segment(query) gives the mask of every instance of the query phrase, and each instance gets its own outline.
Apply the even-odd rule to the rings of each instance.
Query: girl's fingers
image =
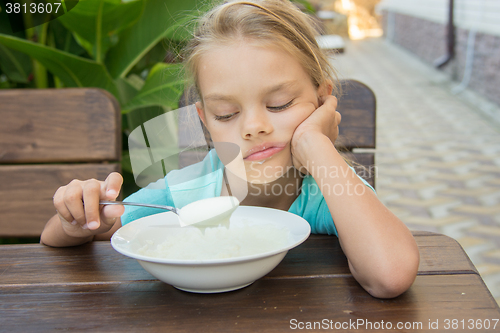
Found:
[[[67,187],[60,187],[56,192],[54,195],[53,200],[54,206],[60,218],[70,223],[75,220],[74,219],[74,218],[67,208],[66,205],[64,201],[64,195],[66,188]]]
[[[78,224],[82,226],[86,224],[85,213],[83,207],[83,192],[81,186],[77,185],[71,185],[71,182],[67,187],[64,194],[64,203],[67,209],[73,218],[73,220],[68,220],[68,222],[77,221]]]
[[[85,228],[92,230],[98,229],[100,225],[100,221],[99,217],[100,213],[99,201],[101,189],[101,183],[103,183],[93,179],[85,182],[83,189],[83,195],[84,209],[86,224]]]
[[[102,210],[101,213],[101,221],[107,225],[112,226],[115,222],[118,217],[122,216],[126,208],[122,205],[105,205]]]
[[[325,105],[334,109],[335,110],[337,106],[338,101],[336,97],[332,95],[323,95],[325,96],[320,96],[319,101],[320,99],[320,106],[321,106]]]
[[[336,97],[331,95],[321,96],[322,107],[326,110],[333,116],[334,126],[338,126],[340,124],[341,120],[341,114],[337,111],[336,110],[338,103],[338,101]]]
[[[92,230],[101,230],[105,231],[106,227],[112,226],[115,222],[117,217],[121,216],[125,210],[123,206],[101,208],[99,204],[99,199],[110,200],[115,200],[119,193],[123,182],[123,178],[119,173],[113,172],[107,178],[105,182],[92,179],[84,181],[74,180],[67,185],[59,188],[54,195],[54,205],[62,223],[66,222],[76,225],[80,228]]]
[[[337,100],[335,96],[327,95],[329,96],[324,96],[320,97],[319,101],[320,105],[317,109],[317,111],[324,116],[329,117],[335,117],[337,104]]]
[[[123,178],[118,172],[113,172],[106,178],[105,182],[103,182],[101,190],[101,198],[114,201],[117,198],[122,186],[123,182]],[[112,226],[115,222],[117,217],[123,215],[125,209],[123,206],[113,205],[108,206],[104,206],[101,211],[102,222],[108,225]]]
[[[121,188],[123,182],[123,178],[120,174],[116,172],[112,172],[106,179],[104,183],[103,182],[102,191],[105,192],[100,194],[102,194],[102,198],[105,198],[110,200],[114,200],[117,198]]]

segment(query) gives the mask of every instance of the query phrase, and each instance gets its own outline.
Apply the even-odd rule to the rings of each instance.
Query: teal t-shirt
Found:
[[[216,154],[215,150],[211,150],[202,161],[182,169],[169,172],[166,177],[155,182],[127,197],[124,201],[137,202],[172,206],[180,208],[194,201],[221,195],[224,166]],[[317,184],[312,176],[308,175],[303,178],[300,194],[292,204],[288,211],[304,218],[310,224],[312,233],[321,234],[337,235],[337,230],[325,200]],[[122,225],[142,217],[160,213],[159,209],[141,207],[125,206],[125,211],[121,218]],[[369,188],[374,190],[364,179],[359,177]]]

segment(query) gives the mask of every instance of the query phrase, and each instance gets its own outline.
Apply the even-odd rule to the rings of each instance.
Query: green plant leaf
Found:
[[[157,44],[151,49],[135,64],[133,68],[128,72],[127,77],[130,77],[131,74],[135,74],[144,77],[144,75],[147,75],[153,66],[161,62],[168,62],[164,61],[170,45],[166,45],[166,41],[164,39]]]
[[[119,78],[115,80],[119,94],[120,98],[119,99],[121,105],[124,105],[137,95],[137,94],[141,89],[144,84],[144,80],[142,80],[138,75],[133,74],[126,78]]]
[[[144,12],[140,19],[132,26],[121,33],[119,41],[116,46],[112,47],[107,54],[105,61],[107,67],[110,73],[113,78],[124,77],[137,62],[152,48],[163,38],[171,35],[175,35],[179,28],[177,22],[182,21],[184,25],[196,15],[193,11],[201,0],[146,0]]]
[[[14,82],[23,83],[28,83],[28,77],[31,70],[31,61],[29,57],[22,53],[13,50],[4,46],[5,45],[0,45],[0,68],[4,74],[6,74],[9,79]]]
[[[312,4],[307,0],[294,0],[292,1],[303,6],[306,12],[313,14],[316,13],[316,10]]]
[[[48,70],[54,75],[64,82],[67,87],[96,87],[104,89],[108,91],[118,98],[118,92],[115,84],[104,66],[92,60],[83,58],[55,49],[39,44],[3,34],[0,34],[0,44],[27,54],[38,61]]]
[[[127,82],[132,86],[138,91],[141,90],[144,85],[144,80],[139,77],[138,75],[133,74],[127,77]]]
[[[49,25],[49,33],[53,34],[54,42],[53,48],[54,47],[58,49],[75,55],[84,57],[88,57],[87,51],[78,44],[74,37],[74,34],[68,29],[58,20],[52,20]]]
[[[83,1],[79,1],[78,5],[70,11],[57,19],[61,23],[75,34],[75,38],[94,58],[98,62],[102,62],[107,51],[113,44],[113,38],[120,32],[134,23],[141,16],[143,8],[143,0],[136,0],[123,3],[119,0],[87,0]]]
[[[0,44],[0,68],[5,75],[13,82],[24,83],[28,83],[28,77],[32,69],[31,59],[25,54],[6,47]],[[0,33],[3,33],[7,35],[16,36],[22,39],[23,33],[12,33],[9,21],[5,11],[0,11]]]
[[[5,75],[1,74],[0,75],[0,89],[7,89],[11,88],[10,82],[9,81],[6,77]],[[0,72],[1,73],[1,70]]]
[[[122,112],[125,113],[137,108],[151,106],[161,106],[170,110],[177,108],[179,99],[185,87],[185,81],[183,69],[183,65],[179,64],[171,64],[159,63],[153,67],[146,80],[143,87],[132,100],[122,106]]]

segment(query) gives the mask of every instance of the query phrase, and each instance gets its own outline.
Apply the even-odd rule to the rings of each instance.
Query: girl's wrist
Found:
[[[335,147],[328,137],[322,133],[310,131],[310,132],[303,133],[295,145],[292,151],[294,156],[308,171],[310,174],[311,161],[316,161],[318,157],[333,150],[336,151]]]

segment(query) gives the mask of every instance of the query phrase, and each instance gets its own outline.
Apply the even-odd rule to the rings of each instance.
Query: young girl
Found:
[[[334,146],[341,117],[336,111],[337,99],[331,95],[334,88],[333,72],[326,57],[315,42],[315,32],[308,17],[287,0],[258,0],[254,2],[238,1],[221,4],[205,15],[187,49],[186,63],[200,98],[196,105],[197,113],[209,132],[214,142],[230,142],[239,146],[243,157],[248,185],[248,195],[240,204],[269,207],[289,211],[305,218],[311,225],[313,233],[337,234],[352,274],[365,290],[375,297],[386,298],[398,296],[409,288],[415,279],[419,262],[419,253],[415,242],[407,227],[379,201],[374,192],[353,170],[344,160]],[[58,213],[47,224],[41,238],[42,243],[52,246],[72,246],[95,240],[107,239],[122,225],[142,216],[157,213],[157,211],[139,208],[126,209],[122,206],[99,206],[99,200],[114,200],[118,195],[123,179],[118,173],[111,173],[105,181],[89,180],[84,181],[74,180],[56,191],[53,202]],[[202,163],[214,175],[187,189],[188,197],[193,201],[212,195],[229,195],[221,172],[215,172],[220,161],[212,150]],[[140,190],[126,200],[172,205],[176,190],[169,188],[167,175],[167,188],[162,190]],[[283,191],[270,191],[277,186]]]

